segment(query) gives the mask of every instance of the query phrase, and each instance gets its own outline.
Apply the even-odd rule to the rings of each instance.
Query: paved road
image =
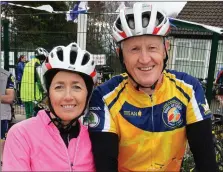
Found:
[[[26,117],[27,116],[23,115],[17,114],[19,115],[15,115],[15,121],[14,119],[15,123],[17,123],[21,121],[26,119]]]

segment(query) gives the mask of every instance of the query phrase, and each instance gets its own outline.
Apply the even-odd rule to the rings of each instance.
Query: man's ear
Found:
[[[165,40],[165,45],[166,51],[169,51],[170,49],[170,41],[169,40]]]

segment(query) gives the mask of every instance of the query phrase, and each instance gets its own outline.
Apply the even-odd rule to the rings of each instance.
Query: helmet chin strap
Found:
[[[148,87],[142,85],[137,82],[127,70],[128,69],[125,69],[127,74],[128,74],[128,75],[136,84],[136,88],[139,92],[139,88],[151,88],[149,89],[154,90],[156,85],[157,84],[159,79],[155,81],[153,85]]]
[[[137,82],[127,70],[127,69],[124,63],[123,55],[121,47],[120,48],[119,53],[119,57],[121,64],[125,71],[128,75],[136,84],[136,88],[139,92],[139,88],[151,88],[149,89],[154,90],[157,84],[159,79],[156,80],[152,85],[152,86],[147,87],[142,85]],[[164,63],[163,68],[160,75],[162,74],[167,65],[166,64],[168,60],[168,56],[167,51],[165,45],[165,39],[163,39],[163,43],[165,48],[164,47],[165,51],[166,57],[164,60]]]
[[[56,114],[52,106],[50,99],[49,100],[49,107],[50,111],[55,117],[56,118],[52,118],[50,114],[49,116],[51,120],[49,124],[52,122],[56,125],[54,126],[57,126],[58,129],[61,129],[65,131],[65,132],[70,130],[72,126],[81,116],[85,114],[86,107],[87,105],[87,100],[83,111],[79,116],[78,116],[72,120],[67,124],[65,124],[67,125],[63,124],[63,120]]]

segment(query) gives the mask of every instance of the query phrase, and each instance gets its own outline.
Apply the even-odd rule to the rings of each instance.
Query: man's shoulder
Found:
[[[189,74],[185,72],[181,72],[174,70],[166,70],[166,76],[175,80],[176,80],[192,85],[196,84],[198,81],[196,78]]]

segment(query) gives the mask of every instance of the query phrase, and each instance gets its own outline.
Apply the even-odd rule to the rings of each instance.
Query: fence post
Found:
[[[220,37],[219,34],[215,33],[213,33],[212,40],[211,50],[210,57],[208,73],[208,78],[206,92],[207,102],[208,100],[209,105],[211,104],[211,100],[213,95],[212,94],[213,83],[214,79],[214,75],[216,63],[217,55],[218,46],[219,38]]]
[[[17,44],[17,35],[18,34],[14,33],[15,34],[14,41],[14,67],[16,70],[16,66],[18,61],[18,57]]]
[[[4,35],[4,69],[8,71],[9,71],[9,20],[5,19],[4,21],[3,19],[3,27],[4,33],[3,31]]]

